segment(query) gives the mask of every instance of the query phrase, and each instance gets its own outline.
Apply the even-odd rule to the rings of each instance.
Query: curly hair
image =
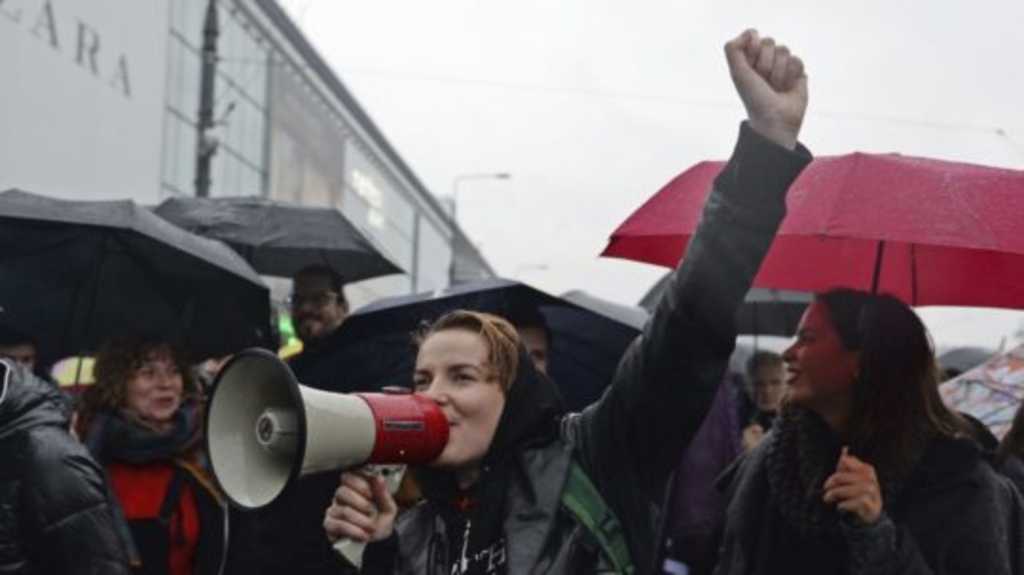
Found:
[[[517,377],[520,356],[519,352],[520,342],[516,329],[510,322],[498,316],[486,313],[463,310],[455,310],[444,315],[431,324],[426,325],[415,334],[414,339],[418,347],[430,336],[443,331],[454,330],[463,330],[480,335],[484,340],[488,349],[488,363],[494,371],[503,390],[507,392]]]
[[[95,383],[83,392],[79,409],[76,431],[83,437],[93,418],[99,412],[116,410],[124,407],[127,393],[127,384],[141,367],[155,355],[168,355],[181,373],[183,384],[183,399],[198,397],[200,391],[192,372],[190,364],[184,353],[180,348],[162,340],[131,337],[111,339],[101,347],[96,357],[94,368]]]

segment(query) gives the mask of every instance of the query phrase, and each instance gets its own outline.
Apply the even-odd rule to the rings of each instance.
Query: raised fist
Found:
[[[747,111],[749,124],[758,133],[789,149],[795,148],[808,102],[807,79],[802,61],[790,52],[786,46],[776,44],[772,38],[761,38],[756,30],[747,30],[724,46],[732,80]]]

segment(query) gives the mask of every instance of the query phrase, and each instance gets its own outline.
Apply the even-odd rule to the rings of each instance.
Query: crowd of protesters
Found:
[[[817,294],[801,320],[795,340],[782,354],[755,352],[742,375],[726,373],[737,335],[733,319],[785,215],[786,191],[812,158],[798,138],[809,98],[803,63],[785,47],[748,30],[725,46],[728,69],[747,112],[731,159],[715,181],[697,232],[642,334],[626,352],[604,395],[580,413],[566,413],[547,370],[551,335],[537,313],[503,317],[472,310],[452,311],[417,333],[414,377],[409,386],[438,404],[451,425],[448,443],[434,464],[412,469],[399,498],[381,480],[353,470],[306,475],[270,506],[252,512],[229,507],[204,454],[204,378],[170,339],[114,337],[96,354],[93,384],[75,400],[74,414],[54,384],[35,374],[36,342],[13,331],[0,339],[0,458],[0,573],[123,573],[184,574],[360,572],[337,556],[331,544],[343,539],[367,543],[361,573],[661,573],[666,546],[695,573],[730,575],[791,573],[880,574],[1024,574],[1024,409],[1001,444],[979,423],[945,406],[938,392],[940,375],[926,328],[912,309],[896,298],[843,288]],[[316,265],[296,274],[289,304],[303,352],[289,361],[299,382],[328,381],[340,367],[329,360],[350,310],[340,273]],[[592,522],[568,501],[582,489],[602,517]]]

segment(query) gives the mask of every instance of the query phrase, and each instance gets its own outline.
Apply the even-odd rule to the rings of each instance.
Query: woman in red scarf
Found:
[[[111,342],[100,351],[95,364],[96,384],[85,393],[75,429],[105,470],[128,527],[124,537],[134,549],[134,561],[137,572],[175,575],[199,575],[222,572],[227,550],[227,508],[205,468],[201,445],[201,413],[200,394],[189,367],[178,350],[165,342],[139,339],[124,339]]]

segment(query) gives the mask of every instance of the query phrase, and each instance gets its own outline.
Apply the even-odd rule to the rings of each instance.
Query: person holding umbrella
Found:
[[[349,313],[349,305],[344,292],[344,283],[340,275],[329,267],[316,265],[306,267],[297,272],[293,279],[293,290],[288,299],[291,309],[292,319],[297,335],[303,343],[303,353],[308,353],[328,339],[341,325]]]
[[[415,368],[416,389],[439,404],[452,425],[448,446],[434,465],[414,472],[425,479],[426,502],[396,518],[396,506],[381,481],[346,472],[323,521],[329,539],[349,538],[370,543],[363,572],[402,573],[503,573],[652,572],[655,561],[655,527],[652,508],[660,502],[667,479],[707,411],[726,368],[736,337],[733,318],[785,213],[785,191],[811,158],[796,142],[808,100],[802,61],[749,31],[727,45],[729,68],[748,115],[731,162],[715,183],[696,236],[651,319],[622,360],[614,380],[602,398],[581,412],[560,418],[547,392],[552,385],[535,372],[509,322],[470,312],[452,312],[432,325],[420,342]]]

